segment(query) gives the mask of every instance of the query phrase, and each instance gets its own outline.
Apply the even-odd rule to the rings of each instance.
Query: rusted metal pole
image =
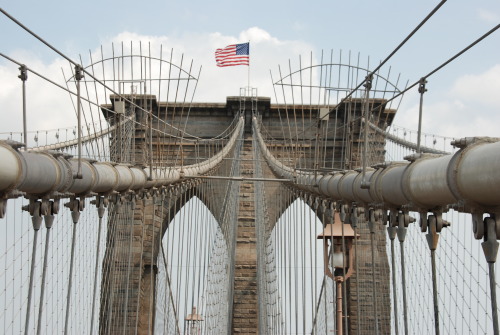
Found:
[[[339,335],[343,335],[343,321],[342,292],[342,286],[343,278],[339,276],[335,278],[336,286],[336,296],[337,294],[336,301],[337,301],[336,305],[336,309],[337,313],[336,312],[337,333]]]

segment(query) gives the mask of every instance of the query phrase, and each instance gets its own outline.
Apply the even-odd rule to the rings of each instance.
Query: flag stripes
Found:
[[[241,44],[237,44],[229,45],[224,48],[220,48],[216,50],[215,54],[216,62],[217,66],[221,67],[241,65],[249,65],[249,43],[243,43]]]

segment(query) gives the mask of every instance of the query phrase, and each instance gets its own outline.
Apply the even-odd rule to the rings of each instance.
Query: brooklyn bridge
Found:
[[[0,134],[0,265],[0,327],[3,334],[154,334],[499,334],[495,271],[500,231],[496,218],[500,211],[500,140],[488,137],[449,138],[423,132],[419,121],[414,130],[399,127],[393,123],[405,91],[419,90],[421,119],[427,79],[472,47],[475,43],[404,88],[396,78],[378,71],[390,57],[373,69],[353,57],[341,62],[302,63],[302,67],[272,74],[274,97],[260,96],[254,87],[235,88],[221,103],[194,102],[199,76],[191,64],[174,63],[169,56],[152,54],[146,44],[123,43],[85,61],[71,59],[2,10],[3,14],[68,61],[63,86],[37,72],[36,68],[0,53],[1,57],[20,72],[9,80],[18,82],[23,129]],[[28,130],[26,125],[34,108],[26,89],[33,77],[67,95],[68,120],[74,122],[69,128]],[[2,120],[19,112],[1,109]],[[495,31],[499,26],[479,38],[476,43]]]

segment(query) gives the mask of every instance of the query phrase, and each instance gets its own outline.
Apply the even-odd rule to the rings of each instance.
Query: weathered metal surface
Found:
[[[149,168],[131,167],[127,165],[118,165],[82,160],[82,179],[73,179],[77,166],[77,160],[64,158],[60,153],[44,152],[23,152],[14,150],[8,142],[0,140],[0,167],[2,172],[0,176],[0,193],[5,193],[13,189],[33,195],[47,194],[55,191],[76,194],[123,192],[130,190],[148,189],[154,187],[163,186],[180,181],[183,176],[193,177],[207,173],[221,162],[234,146],[239,135],[243,128],[243,121],[241,118],[237,129],[223,148],[211,158],[199,163],[186,166],[170,167],[162,169],[154,168],[150,179]]]
[[[340,172],[333,174],[324,174],[299,171],[283,165],[267,148],[260,134],[258,140],[261,149],[269,164],[276,174],[287,179],[295,179],[295,186],[306,191],[325,196],[336,201],[354,202],[386,208],[396,208],[404,206],[409,208],[429,210],[441,206],[453,205],[460,203],[463,209],[468,211],[472,208],[491,209],[498,209],[500,205],[500,143],[492,139],[484,140],[471,140],[453,155],[415,155],[409,158],[412,162],[406,163],[387,164],[367,173],[366,177],[370,182],[371,186],[369,191],[361,187],[360,178],[362,172],[352,171]],[[254,124],[259,134],[257,121],[254,119]]]

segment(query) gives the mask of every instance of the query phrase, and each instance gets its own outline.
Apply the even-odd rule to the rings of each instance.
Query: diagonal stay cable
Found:
[[[61,85],[32,69],[26,66],[27,71],[31,72],[33,74],[55,86],[64,91],[68,92],[70,95],[77,96],[77,93],[73,92],[68,88]],[[110,113],[114,113],[116,112],[103,106],[100,106],[95,102],[82,96],[81,100],[85,101],[92,105],[105,110]],[[4,58],[19,66],[24,65],[1,52],[0,57]],[[191,138],[186,140],[190,140],[206,141],[206,139],[201,138],[197,136],[191,134],[185,133],[187,135]],[[162,122],[167,126],[178,132],[183,132],[180,129],[166,122]],[[168,135],[171,137],[176,138],[180,138],[178,136],[157,130],[155,131]],[[141,123],[135,120],[132,120],[135,124],[142,125]],[[222,134],[218,136],[226,136]],[[140,107],[134,103],[134,105]]]
[[[366,78],[373,76],[393,55],[397,53],[402,46],[426,23],[441,7],[448,0],[442,0],[413,30],[380,64],[372,71],[353,89],[337,104],[336,109],[352,95],[356,91],[366,82]],[[326,115],[328,115],[333,111],[331,111]],[[325,115],[323,118],[327,116]]]
[[[491,29],[480,37],[457,53],[441,64],[412,84],[408,86],[403,90],[398,93],[391,98],[384,102],[386,105],[399,97],[403,95],[416,86],[420,83],[422,79],[426,80],[427,79],[455,60],[487,37],[500,28],[500,23]],[[342,99],[334,110],[338,108],[346,99],[347,97]],[[381,107],[379,106],[373,108],[368,112],[371,113]],[[354,93],[356,89],[353,89],[350,94]],[[334,111],[332,110],[330,113]]]
[[[420,79],[415,82],[404,90],[400,92],[393,97],[389,99],[385,102],[386,104],[392,101],[407,92],[411,89],[418,85],[423,78],[425,80],[430,77],[443,68],[459,57],[487,37],[500,28],[500,24],[498,24],[466,47],[447,60],[427,74]],[[374,107],[370,112],[376,109]]]
[[[336,110],[345,102],[366,82],[366,78],[376,74],[376,73],[398,50],[420,29],[440,8],[447,0],[442,0],[412,31],[383,61],[360,82],[357,86],[350,90],[348,94],[344,97],[341,100],[336,106],[336,107],[323,116],[318,120],[322,120]],[[388,102],[393,100],[400,95],[408,90],[408,89],[400,93],[396,96],[390,100]]]
[[[143,108],[143,107],[136,104],[132,101],[128,99],[123,95],[117,92],[112,88],[108,86],[102,81],[97,78],[91,73],[56,48],[42,38],[4,10],[3,8],[0,8],[0,12],[2,13],[15,23],[41,42],[51,49],[59,55],[75,66],[81,67],[81,71],[108,90],[133,106],[144,112],[151,113]],[[171,127],[175,128],[173,125]]]

